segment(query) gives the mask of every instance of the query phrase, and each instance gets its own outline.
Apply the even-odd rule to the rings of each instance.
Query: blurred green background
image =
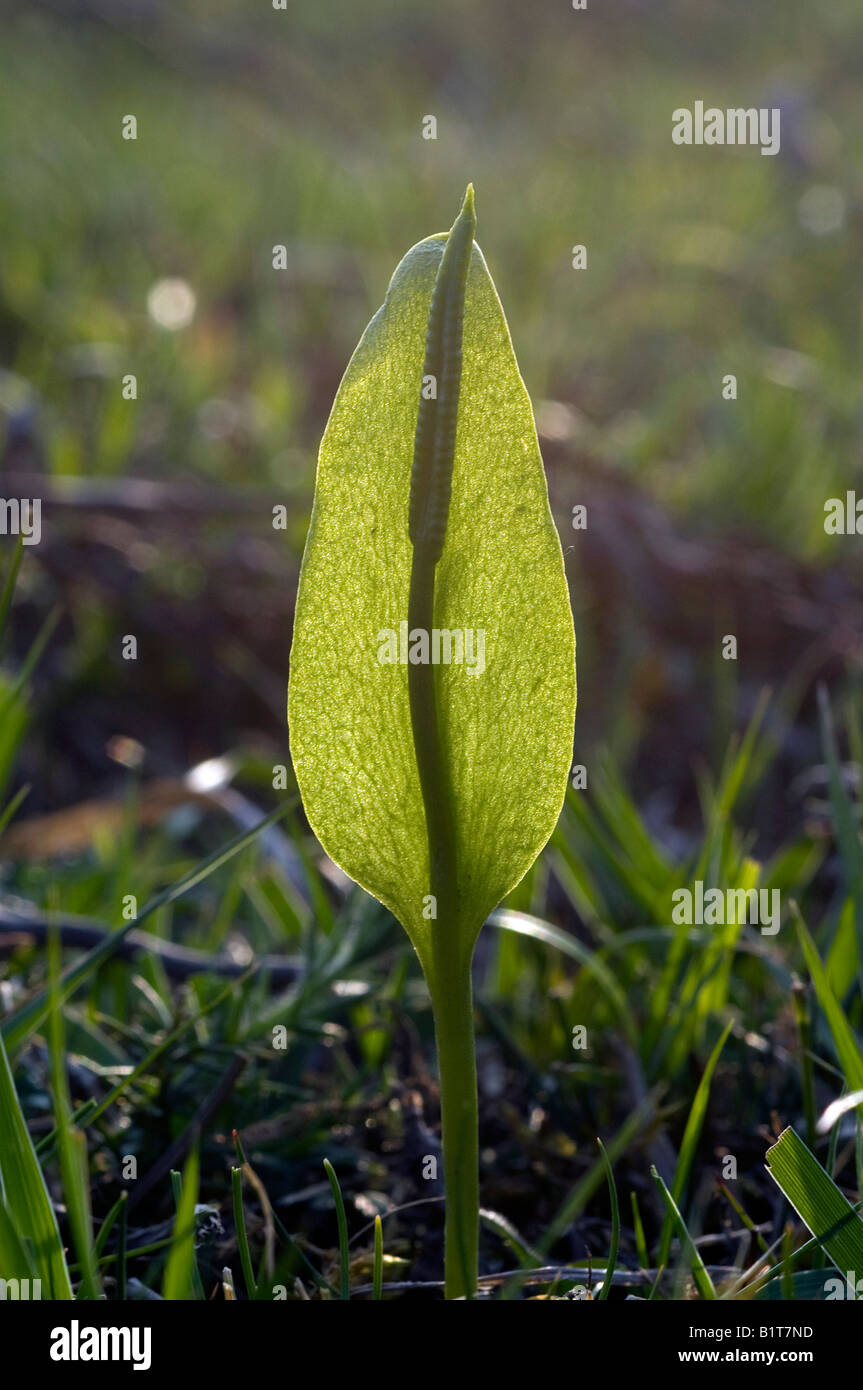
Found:
[[[746,630],[738,669],[753,688],[776,683],[824,637],[825,613],[785,618],[838,569],[825,601],[853,605],[855,541],[824,535],[823,501],[859,484],[861,161],[858,76],[863,55],[863,17],[855,0],[835,0],[815,16],[802,0],[767,8],[738,0],[626,0],[576,13],[566,4],[314,4],[277,11],[265,3],[50,2],[2,6],[3,257],[0,266],[0,416],[6,493],[47,474],[45,539],[24,575],[34,612],[20,640],[31,641],[37,617],[62,598],[66,657],[47,670],[64,684],[63,712],[53,709],[54,758],[37,769],[46,801],[65,802],[111,771],[96,749],[78,748],[82,724],[133,734],[171,765],[219,752],[250,726],[277,743],[295,575],[311,498],[316,449],[341,372],[398,259],[415,240],[449,225],[467,179],[477,186],[480,241],[498,286],[537,416],[571,573],[581,648],[581,733],[630,754],[657,720],[680,719],[678,750],[660,747],[655,762],[685,772],[710,731],[685,712],[703,701],[723,737],[740,712],[726,672],[716,673],[717,632]],[[694,102],[781,108],[781,154],[769,159],[751,148],[683,148],[671,144],[671,111]],[[669,562],[674,534],[707,547],[672,559],[667,592],[652,594],[650,546]],[[125,631],[140,634],[144,650],[133,680],[110,656]],[[165,484],[150,507],[130,511],[132,478]],[[842,636],[822,658],[857,662],[860,642]],[[289,545],[271,532],[272,505],[290,506]],[[588,533],[567,530],[572,505],[589,506]],[[587,245],[588,270],[572,270],[571,246]],[[722,401],[722,377],[738,376],[738,401]],[[137,376],[138,400],[122,399],[124,374]],[[287,270],[273,270],[272,247],[287,246]],[[121,138],[125,115],[137,117],[137,141]],[[421,138],[427,114],[437,117],[437,140]],[[198,484],[184,513],[174,490]],[[66,741],[71,764],[66,777],[55,753]]]
[[[859,292],[861,128],[858,95],[863,19],[853,0],[826,5],[816,23],[803,0],[765,8],[740,1],[648,0],[574,12],[564,4],[321,4],[274,11],[264,3],[119,3],[8,5],[3,60],[3,348],[7,413],[27,399],[39,411],[46,466],[54,473],[111,476],[146,461],[150,474],[297,488],[309,484],[313,451],[342,367],[404,249],[432,230],[448,226],[467,178],[478,187],[480,238],[501,291],[530,393],[571,406],[576,440],[703,525],[744,524],[781,546],[813,554],[824,550],[821,497],[857,480],[861,305]],[[671,110],[699,98],[713,105],[780,106],[783,149],[771,160],[750,149],[685,149],[671,144]],[[185,278],[198,305],[187,329],[165,332],[147,311],[148,291],[167,275]],[[726,370],[740,377],[740,402],[725,410],[717,388]],[[121,403],[118,375],[135,370],[141,399],[132,410]],[[589,271],[572,272],[569,247],[587,244]],[[288,271],[272,271],[271,246],[288,245]],[[138,117],[137,142],[120,138],[124,113]],[[422,116],[436,115],[438,139],[422,139]]]

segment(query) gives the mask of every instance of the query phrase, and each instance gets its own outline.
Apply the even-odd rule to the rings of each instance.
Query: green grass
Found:
[[[284,824],[284,805],[249,830],[204,854],[191,848],[215,834],[210,814],[190,830],[131,831],[113,843],[126,875],[139,862],[150,893],[137,918],[156,917],[161,934],[216,947],[210,924],[226,896],[232,904],[232,923],[261,951],[296,956],[301,973],[294,987],[274,997],[254,970],[230,985],[202,974],[177,985],[146,955],[131,966],[111,956],[128,923],[60,974],[41,950],[23,949],[4,967],[20,991],[3,1027],[15,1064],[4,1063],[0,1165],[6,1195],[0,1220],[5,1265],[80,1299],[145,1287],[165,1297],[208,1296],[221,1278],[193,1209],[195,1192],[235,1233],[229,1262],[235,1291],[258,1297],[266,1227],[274,1218],[275,1270],[264,1288],[278,1297],[374,1296],[374,1227],[357,1220],[378,1200],[390,1224],[388,1242],[407,1278],[428,1259],[419,1227],[389,1194],[423,1200],[420,1158],[407,1159],[408,1111],[380,1112],[384,1097],[399,1094],[405,1027],[430,1059],[431,1023],[417,964],[392,918],[359,889],[335,891],[320,881],[314,844],[296,820],[288,828],[305,879],[299,897],[261,846],[261,832]],[[834,958],[857,867],[856,804],[846,797],[835,829],[846,889],[830,898],[820,880],[818,846],[788,846],[763,865],[754,859],[741,812],[766,761],[758,716],[713,783],[702,783],[706,823],[684,861],[663,850],[607,761],[590,794],[571,793],[554,841],[499,913],[477,976],[480,1049],[493,1050],[527,1110],[542,1096],[548,1133],[522,1147],[486,1106],[480,1120],[497,1157],[484,1159],[483,1204],[504,1210],[483,1230],[483,1274],[505,1267],[510,1239],[525,1258],[558,1260],[589,1219],[591,1262],[600,1283],[605,1268],[630,1271],[642,1297],[681,1297],[691,1280],[702,1298],[809,1289],[802,1275],[820,1269],[817,1244],[800,1224],[786,1252],[764,1248],[766,1094],[790,1125],[804,1112],[808,1087],[818,1108],[860,1086],[860,1000],[855,971]],[[671,925],[671,894],[701,872],[715,883],[776,885],[815,925],[812,934],[786,912],[780,932]],[[66,905],[110,923],[104,889],[120,880],[109,858],[79,857],[54,876],[51,905],[60,919]],[[856,1146],[837,1141],[839,1117],[831,1134],[814,1137],[816,1156],[851,1204],[861,1201]],[[519,1152],[528,1153],[533,1201],[507,1210],[499,1191]],[[712,1261],[698,1237],[719,1237],[731,1215],[753,1231],[733,1259]],[[179,1140],[185,1177],[163,1172],[136,1213],[136,1187],[170,1141]],[[241,1166],[230,1171],[224,1125],[246,1135],[237,1152],[261,1180],[243,1190]],[[651,1203],[649,1181],[658,1133],[673,1161],[665,1182],[654,1169],[661,1207]],[[813,983],[798,1042],[790,986],[795,974]],[[200,1107],[239,1056],[242,1075],[201,1122]],[[35,897],[35,870],[21,864],[9,884],[18,895]],[[717,1148],[736,1154],[737,1176],[721,1184]],[[59,1230],[47,1192],[64,1193],[68,1235]],[[323,1158],[336,1203],[327,1202],[315,1172]],[[85,1074],[94,1093],[83,1104],[69,1092]],[[124,1155],[137,1157],[137,1181],[122,1182]],[[26,1123],[44,1116],[38,1152],[36,1156]],[[578,1281],[563,1275],[548,1279],[554,1297]],[[328,920],[316,930],[313,904],[324,894]],[[617,1191],[639,1218],[622,1225]],[[573,1030],[584,1025],[590,1045],[573,1050]],[[50,1038],[50,1067],[39,1061],[41,1037]],[[593,1132],[606,1139],[599,1158],[587,1138]],[[367,1145],[369,1106],[380,1133]],[[620,1080],[640,1076],[640,1097]],[[808,1208],[795,1188],[794,1204],[805,1220]],[[601,1296],[615,1296],[610,1274]]]

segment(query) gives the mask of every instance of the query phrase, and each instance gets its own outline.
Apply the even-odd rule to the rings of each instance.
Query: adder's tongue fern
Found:
[[[446,1202],[445,1279],[447,1298],[473,1297],[477,1286],[478,1155],[471,960],[477,936],[487,915],[527,871],[551,833],[562,805],[571,758],[575,697],[574,636],[559,539],[551,517],[530,404],[520,378],[500,305],[474,236],[474,198],[471,186],[448,238],[429,238],[409,251],[393,276],[384,307],[370,322],[344,376],[321,447],[313,512],[300,578],[291,661],[289,716],[293,760],[309,821],[333,860],[395,913],[411,937],[430,988],[439,1061]],[[483,663],[459,664],[469,634],[483,641]],[[410,655],[395,641],[395,629],[409,633]],[[443,619],[466,624],[443,629]]]

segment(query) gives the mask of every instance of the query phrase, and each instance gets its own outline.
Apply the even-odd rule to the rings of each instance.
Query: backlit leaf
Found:
[[[435,924],[425,901],[431,890],[425,816],[412,735],[406,664],[380,661],[388,629],[405,657],[412,550],[408,526],[410,484],[431,292],[447,236],[434,236],[411,248],[393,275],[384,305],[372,319],[344,375],[320,449],[314,506],[301,572],[291,662],[289,717],[293,761],[310,824],[333,860],[401,919],[427,968]],[[519,373],[502,309],[481,252],[474,243],[465,297],[461,389],[448,525],[436,579],[434,629],[463,633],[464,660],[434,666],[441,736],[453,794],[459,936],[468,952],[486,916],[526,872],[553,830],[563,801],[571,755],[575,702],[574,636],[559,539],[552,519],[530,403]]]

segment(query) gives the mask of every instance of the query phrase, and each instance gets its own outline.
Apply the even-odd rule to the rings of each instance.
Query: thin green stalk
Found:
[[[329,1160],[324,1158],[323,1165],[330,1184],[336,1210],[339,1241],[340,1265],[340,1299],[346,1301],[350,1299],[350,1275],[348,1230],[344,1202],[337,1176],[333,1167]]]
[[[170,1175],[176,1210],[176,1216],[170,1253],[166,1267],[164,1297],[176,1300],[192,1297],[203,1302],[205,1295],[198,1267],[195,1249],[195,1206],[198,1188],[198,1154],[196,1145],[188,1157],[183,1174],[176,1170],[171,1170]],[[187,1294],[181,1290],[187,1277],[191,1292]],[[186,1182],[195,1190],[184,1196]]]
[[[769,1249],[768,1244],[764,1237],[730,1189],[723,1181],[719,1180],[717,1185],[719,1190],[729,1203],[746,1229],[750,1232],[764,1255],[769,1257]]]
[[[469,963],[465,968],[456,961],[450,971],[446,950],[435,952],[436,965],[433,992],[433,1005],[440,1077],[445,1206],[445,1295],[447,1299],[471,1298],[475,1295],[478,1273],[479,1189],[478,1166],[478,1116],[472,989]]]
[[[791,994],[792,1009],[798,1032],[801,1076],[801,1086],[807,1145],[813,1152],[817,1141],[815,1089],[814,1078],[812,1024],[810,1003],[806,986],[796,977]]]
[[[127,1192],[122,1192],[119,1201],[119,1226],[117,1248],[117,1261],[116,1284],[117,1299],[124,1302],[127,1297],[127,1257],[128,1235],[128,1203]]]
[[[382,1226],[380,1215],[376,1215],[374,1222],[374,1253],[373,1276],[373,1292],[372,1297],[374,1301],[380,1301],[382,1297],[383,1269],[383,1249]]]
[[[676,1208],[682,1203],[707,1108],[712,1078],[732,1025],[729,1021],[713,1048],[699,1083],[686,1125],[670,1190]],[[670,1248],[675,1220],[673,1208],[668,1208],[661,1230],[656,1263],[662,1267],[668,1263]]]
[[[598,1301],[606,1300],[611,1289],[618,1256],[620,1233],[620,1217],[618,1197],[611,1163],[601,1139],[597,1139],[605,1167],[609,1190],[612,1219],[612,1226],[611,1245]]]
[[[650,1264],[645,1235],[637,1197],[634,1190],[630,1192],[633,1228],[639,1264],[642,1269],[648,1269]]]
[[[698,1249],[694,1243],[683,1218],[672,1195],[655,1166],[651,1164],[650,1173],[660,1192],[668,1210],[671,1214],[679,1236],[682,1251],[688,1256],[694,1281],[703,1299],[714,1301],[717,1296],[715,1288]]]
[[[108,1213],[98,1231],[94,1244],[94,1252],[97,1258],[101,1256],[103,1249],[120,1213],[121,1209],[126,1203],[129,1195],[123,1191]]]
[[[334,1295],[336,1291],[333,1286],[313,1265],[303,1250],[292,1237],[275,1211],[273,1211],[273,1222],[276,1230],[292,1256],[296,1257],[297,1261],[307,1269],[311,1278],[318,1288],[325,1289],[330,1293]]]
[[[24,543],[23,532],[19,532],[17,542],[4,578],[2,590],[0,590],[0,638],[3,635],[11,606],[18,574],[23,556],[23,547]]]
[[[426,813],[430,860],[430,890],[437,906],[432,945],[432,971],[428,982],[432,998],[440,1078],[445,1202],[445,1286],[448,1299],[474,1296],[478,1272],[479,1207],[476,1072],[471,976],[457,929],[455,839],[452,824],[450,786],[439,734],[433,666],[421,664],[409,667],[409,686],[414,739]],[[420,549],[415,551],[408,622],[410,630],[433,628],[434,566],[427,570],[417,564]]]
[[[257,1285],[255,1280],[245,1220],[242,1189],[243,1167],[231,1167],[233,1212],[236,1235],[248,1298],[254,1300],[257,1296]]]
[[[56,933],[51,932],[48,942],[48,967],[51,1008],[49,1023],[52,1095],[58,1136],[59,1165],[73,1245],[81,1263],[82,1279],[76,1297],[96,1301],[102,1293],[95,1256],[86,1142],[83,1133],[72,1124],[66,1060],[64,1019],[58,1004],[58,983],[60,964],[60,947]]]
[[[459,929],[456,843],[451,782],[441,736],[438,686],[432,663],[416,663],[408,666],[408,687],[413,739],[425,813],[429,855],[430,891],[436,905],[430,962],[426,963],[434,1015],[440,1077],[445,1199],[445,1290],[447,1299],[475,1296],[478,1271],[479,1202],[476,1073],[470,957]],[[409,529],[413,550],[408,609],[408,629],[430,634],[434,626],[436,568],[444,547],[454,459],[461,374],[464,301],[475,227],[473,189],[469,185],[461,211],[449,235],[435,281],[429,315],[423,376],[436,382],[436,396],[419,400],[409,512]]]
[[[25,784],[19,789],[11,799],[0,815],[0,835],[2,835],[6,828],[29,793],[30,789],[30,784]]]

